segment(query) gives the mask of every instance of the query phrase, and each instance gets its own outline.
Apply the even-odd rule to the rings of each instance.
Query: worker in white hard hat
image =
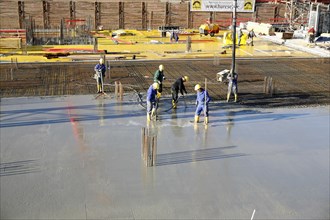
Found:
[[[186,82],[190,79],[189,78],[188,76],[183,76],[179,78],[172,84],[171,88],[172,98],[172,105],[173,109],[176,109],[177,107],[178,100],[178,96],[179,90],[182,96],[183,96],[185,91],[185,94],[187,94],[187,92],[185,88],[184,82]]]
[[[157,83],[153,83],[149,88],[147,92],[147,121],[150,121],[153,116],[154,118],[157,108],[157,102],[156,98],[159,87],[159,84]]]
[[[163,80],[165,80],[164,70],[164,66],[161,64],[160,66],[159,64],[159,68],[154,74],[154,82],[158,83],[159,85],[159,90],[158,88],[159,95],[159,97],[162,92],[162,84]]]
[[[100,58],[99,63],[94,67],[95,73],[96,71],[95,76],[95,78],[97,82],[97,93],[101,93],[105,92],[103,90],[103,84],[106,70],[106,66],[105,66],[103,58]]]
[[[228,103],[231,95],[232,92],[234,95],[234,101],[237,102],[238,96],[238,84],[237,86],[238,74],[236,72],[231,70],[227,77],[228,81],[229,81],[228,86],[227,97],[227,101]]]
[[[199,119],[202,111],[204,112],[204,124],[207,125],[209,121],[208,106],[209,101],[210,103],[210,97],[207,91],[200,86],[200,84],[196,84],[194,89],[197,93],[196,104],[197,107],[195,113],[195,117],[194,121],[195,123],[199,123]]]

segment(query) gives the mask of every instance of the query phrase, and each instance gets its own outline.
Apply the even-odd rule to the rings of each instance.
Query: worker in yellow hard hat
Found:
[[[150,121],[153,116],[154,118],[157,109],[157,105],[156,98],[157,92],[159,88],[159,84],[157,83],[153,83],[149,88],[147,92],[147,121]]]
[[[172,106],[175,110],[177,108],[178,98],[178,94],[180,90],[181,95],[184,95],[184,91],[186,95],[187,93],[187,92],[185,88],[184,82],[186,82],[190,79],[189,78],[188,76],[183,76],[179,78],[172,84],[171,88],[172,98]]]
[[[204,112],[204,124],[207,125],[209,121],[208,104],[210,101],[210,97],[207,91],[200,86],[200,84],[196,84],[194,90],[197,92],[196,105],[197,106],[195,114],[195,118],[194,122],[197,123],[199,122],[199,118],[202,111]]]
[[[96,71],[94,78],[96,79],[97,85],[97,93],[101,93],[104,92],[103,89],[103,84],[106,70],[106,66],[105,66],[103,58],[100,58],[99,62],[94,68],[95,73]]]
[[[159,64],[159,68],[154,74],[154,82],[158,83],[159,85],[159,90],[158,88],[159,96],[158,98],[159,98],[161,93],[162,93],[162,84],[163,80],[165,80],[164,70],[164,66],[161,64],[160,66]]]

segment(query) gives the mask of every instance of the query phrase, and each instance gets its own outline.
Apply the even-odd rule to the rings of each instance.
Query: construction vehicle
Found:
[[[206,24],[202,24],[199,28],[199,32],[201,36],[203,35],[207,36],[209,33],[212,38],[215,34],[219,33],[220,29],[219,25],[211,23],[212,24],[208,23],[204,23]]]

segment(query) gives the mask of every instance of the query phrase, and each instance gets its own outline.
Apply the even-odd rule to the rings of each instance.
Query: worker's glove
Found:
[[[196,101],[195,105],[197,108],[198,104],[198,101]]]
[[[158,100],[161,96],[161,93],[157,92],[156,97]]]
[[[161,85],[161,81],[157,81],[159,85],[160,83]]]
[[[167,78],[164,76],[163,79],[164,80]]]

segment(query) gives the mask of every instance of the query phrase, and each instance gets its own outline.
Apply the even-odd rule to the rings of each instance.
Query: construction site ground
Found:
[[[231,49],[219,41],[215,43],[216,38],[204,37],[212,40],[192,44],[192,52],[185,52],[186,43],[169,43],[167,38],[164,44],[112,44],[101,48],[109,53],[89,54],[82,48],[83,54],[68,54],[64,57],[47,59],[44,50],[39,48],[28,56],[23,56],[16,51],[1,57],[0,90],[1,94],[0,153],[0,219],[329,219],[330,193],[329,187],[330,79],[330,61],[326,51],[298,40],[293,48],[288,41],[279,43],[265,37],[257,37],[253,47],[245,45],[238,48],[236,63],[238,75],[238,103],[226,102],[227,83],[217,81],[216,73],[231,67]],[[146,91],[153,82],[153,75],[161,63],[165,66],[165,78],[157,121],[146,122]],[[192,123],[195,112],[195,83],[206,86],[212,99],[210,103],[210,123],[206,126]],[[92,77],[99,58],[105,56],[108,65],[105,81],[105,94],[100,96],[96,92],[96,82]],[[185,74],[191,79],[186,84],[188,94],[180,96],[177,110],[171,109],[171,84]],[[143,129],[147,130],[147,136],[156,139],[155,165],[147,168],[142,151]],[[275,81],[273,94],[265,92],[265,76]],[[115,95],[115,82],[123,84],[123,93],[122,101]],[[135,46],[146,53],[131,52]]]
[[[108,36],[100,37],[98,48],[101,52],[97,53],[90,53],[94,46],[73,45],[33,47],[26,55],[22,55],[23,51],[17,51],[1,50],[4,56],[0,57],[1,64],[0,85],[1,97],[40,96],[90,94],[96,93],[96,82],[92,77],[94,73],[93,69],[100,57],[105,57],[108,68],[105,83],[105,91],[110,93],[114,92],[114,81],[121,82],[124,86],[124,92],[132,92],[145,93],[149,86],[153,81],[152,77],[160,64],[164,64],[166,79],[164,83],[164,95],[170,95],[170,88],[175,79],[184,75],[190,76],[190,80],[187,86],[189,93],[193,93],[193,86],[197,83],[204,83],[206,78],[208,89],[213,99],[218,100],[224,100],[227,92],[226,82],[217,82],[216,74],[222,70],[231,68],[232,58],[232,49],[223,42],[224,31],[213,37],[196,34],[180,35],[179,43],[171,43],[169,38],[161,38],[159,32],[155,31],[145,32],[128,30],[125,35],[115,39]],[[239,102],[246,105],[267,107],[318,104],[329,104],[329,71],[330,63],[327,50],[314,45],[310,45],[303,39],[296,39],[284,41],[270,36],[259,36],[255,41],[255,46],[242,45],[236,49],[236,69],[239,74]],[[273,94],[265,94],[265,77],[271,77],[275,82]],[[189,35],[192,39],[191,52],[186,52],[186,39]],[[49,55],[53,55],[51,59]]]

